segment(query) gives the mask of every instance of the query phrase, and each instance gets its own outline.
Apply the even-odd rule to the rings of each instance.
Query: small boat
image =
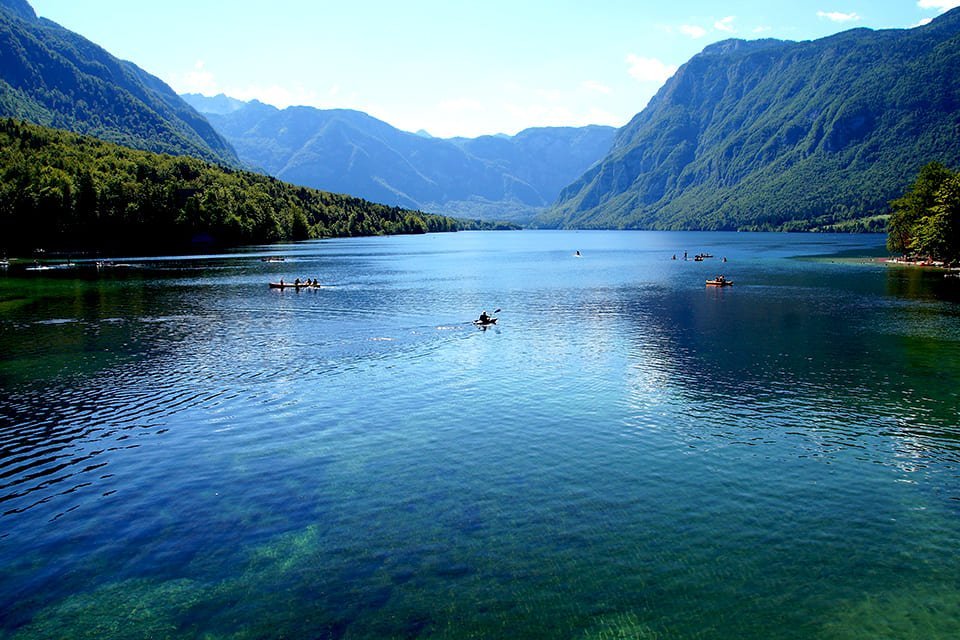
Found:
[[[716,278],[711,280],[706,280],[706,286],[717,286],[721,287],[726,286],[733,286],[733,281],[722,278]]]
[[[269,257],[262,257],[261,260],[263,262],[267,262],[271,263],[276,262],[284,262],[285,258],[281,256],[273,256]]]
[[[487,321],[475,320],[473,322],[476,326],[481,327],[488,327],[497,324],[497,317],[490,317]]]
[[[314,286],[321,286],[319,285],[314,285],[308,282],[295,283],[283,282],[270,282],[269,285],[270,288],[278,289],[293,288],[297,289],[304,288],[308,288]]]

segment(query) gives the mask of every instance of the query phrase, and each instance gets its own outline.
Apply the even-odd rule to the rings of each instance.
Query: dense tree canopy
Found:
[[[326,237],[453,231],[480,227],[477,223],[371,203],[362,199],[290,185],[262,175],[221,167],[188,157],[176,157],[129,149],[93,138],[7,119],[0,121],[0,249],[15,253],[38,249],[162,252],[180,249],[198,241],[230,245]]]
[[[891,202],[892,213],[889,220],[887,246],[891,252],[905,254],[915,257],[953,263],[960,261],[960,172],[953,172],[940,163],[933,162],[922,168],[916,181],[903,196]]]

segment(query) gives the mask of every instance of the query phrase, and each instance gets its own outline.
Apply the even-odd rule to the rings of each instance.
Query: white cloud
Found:
[[[911,27],[912,28],[923,26],[924,26],[931,23],[933,19],[928,17],[929,18],[924,18],[922,19]]]
[[[626,59],[629,66],[628,73],[634,78],[642,82],[652,82],[663,83],[677,71],[677,66],[668,64],[658,59],[638,56],[634,54],[629,54]]]
[[[736,31],[733,25],[733,21],[735,20],[735,16],[728,16],[719,20],[714,23],[714,27],[716,30],[730,33],[734,33]]]
[[[201,60],[197,60],[192,69],[182,74],[175,74],[169,83],[178,93],[198,93],[203,95],[212,96],[220,92],[215,78],[213,73],[205,69],[205,63]]]
[[[701,38],[707,34],[707,30],[700,26],[696,25],[681,25],[678,30],[683,34],[692,38],[697,39]]]
[[[943,12],[960,6],[960,0],[918,0],[918,6],[922,9],[932,9]]]
[[[581,88],[589,92],[607,95],[612,94],[612,89],[608,86],[596,81],[588,80],[581,83]]]
[[[167,83],[178,93],[197,93],[207,96],[212,96],[222,93],[230,97],[244,101],[257,100],[277,107],[281,109],[291,106],[311,106],[319,108],[331,108],[341,89],[334,84],[325,95],[301,86],[287,87],[274,84],[270,85],[251,84],[244,86],[237,85],[233,86],[222,83],[213,73],[207,69],[204,61],[198,60],[191,69],[183,73],[171,73]]]
[[[817,16],[822,19],[826,19],[835,22],[839,23],[855,21],[859,21],[861,18],[857,13],[853,12],[849,13],[837,12],[832,12],[818,11]]]

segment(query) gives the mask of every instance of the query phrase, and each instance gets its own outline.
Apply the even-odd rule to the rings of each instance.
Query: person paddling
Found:
[[[487,324],[491,322],[491,317],[487,314],[486,310],[483,310],[480,315],[478,319],[478,323],[483,324]]]

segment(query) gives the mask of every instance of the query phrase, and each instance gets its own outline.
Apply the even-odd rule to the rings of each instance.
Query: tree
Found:
[[[954,174],[940,162],[930,162],[921,169],[917,179],[904,196],[890,202],[892,210],[888,225],[887,249],[893,253],[929,255],[915,244],[916,233],[923,219],[929,215],[931,209],[936,203],[937,194],[942,184]]]
[[[929,208],[928,214],[920,220],[914,241],[917,252],[948,263],[955,262],[960,258],[960,174],[956,174],[945,180],[935,195],[935,204]]]

